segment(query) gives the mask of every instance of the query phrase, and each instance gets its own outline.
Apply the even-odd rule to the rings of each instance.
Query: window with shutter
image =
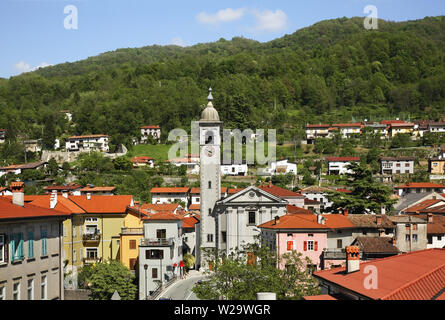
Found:
[[[131,250],[136,249],[136,240],[131,240],[129,241],[130,247]]]
[[[46,229],[42,229],[41,232],[41,254],[42,256],[46,256],[47,254],[47,236]]]
[[[304,241],[304,251],[307,251],[307,241]]]
[[[5,246],[4,235],[0,235],[0,263],[4,263],[5,261]]]
[[[22,260],[23,260],[25,255],[24,248],[24,238],[23,233],[20,233],[18,234],[19,238],[19,244],[18,251],[19,259]]]
[[[318,251],[318,241],[315,241],[314,246],[314,251]]]
[[[15,236],[16,235],[12,234],[10,236],[10,245],[11,255],[10,253],[11,258],[11,262],[14,262],[16,258],[16,254],[15,250],[16,250],[15,240]]]
[[[33,244],[34,240],[34,234],[33,232],[29,232],[28,235],[28,258],[34,258],[34,248]]]
[[[293,249],[293,241],[287,241],[287,251],[292,251]]]

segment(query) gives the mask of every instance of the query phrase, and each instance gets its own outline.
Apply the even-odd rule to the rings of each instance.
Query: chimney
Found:
[[[275,223],[273,224],[278,225],[280,221],[280,217],[278,216],[276,216],[275,219]]]
[[[54,209],[56,207],[57,203],[57,193],[52,193],[50,197],[50,209]]]
[[[62,192],[62,196],[65,198],[68,198],[68,192],[64,191],[66,192]]]
[[[272,181],[270,179],[269,184],[269,185],[267,186],[272,187]]]
[[[349,214],[348,209],[344,209],[343,212],[343,213],[346,218]]]
[[[91,193],[87,193],[86,196],[87,200],[90,200],[91,198]]]
[[[381,208],[381,213],[382,215],[386,214],[386,208],[387,207],[383,206]]]
[[[431,224],[433,223],[433,214],[432,213],[428,213],[428,223]]]
[[[318,214],[317,212],[316,216],[317,214],[317,223],[320,224],[325,225],[325,216],[324,218],[322,214]]]
[[[24,182],[12,182],[10,186],[10,190],[12,191],[12,203],[15,205],[19,206],[24,207],[24,189],[25,185]]]
[[[349,246],[347,247],[346,248],[346,273],[350,274],[348,273],[356,272],[360,270],[360,248],[357,246]]]

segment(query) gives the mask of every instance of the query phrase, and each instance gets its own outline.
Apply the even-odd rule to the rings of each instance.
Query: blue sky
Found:
[[[385,20],[400,21],[418,19],[428,16],[445,15],[445,0],[306,0],[246,0],[242,1],[164,0],[27,0],[0,0],[0,77],[6,78],[31,70],[36,67],[80,60],[120,48],[132,48],[155,44],[164,45],[170,44],[187,45],[216,41],[220,38],[230,39],[235,36],[242,36],[263,42],[271,40],[323,20],[341,17],[366,16],[363,9],[368,5],[374,5],[378,11],[378,17]],[[77,29],[65,29],[65,20],[72,26],[72,11],[64,12],[65,6],[74,5],[77,11]]]

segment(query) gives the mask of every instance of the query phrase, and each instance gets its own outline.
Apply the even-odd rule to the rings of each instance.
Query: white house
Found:
[[[107,135],[98,134],[96,135],[74,136],[68,138],[66,142],[66,151],[80,151],[82,152],[87,151],[93,151],[95,150],[103,152],[109,152],[109,148],[108,144],[109,140],[109,136]]]
[[[183,202],[187,208],[188,202],[189,193],[190,187],[156,187],[152,188],[150,192],[152,197],[152,204],[163,204],[168,203]]]
[[[41,162],[36,162],[16,165],[12,164],[8,166],[4,167],[0,167],[0,177],[4,175],[9,173],[13,173],[16,175],[23,173],[26,170],[34,170],[38,169],[42,167],[44,168],[47,166],[47,162],[39,161]]]
[[[222,164],[221,167],[221,174],[223,175],[242,176],[247,176],[248,170],[248,166],[246,161],[245,160],[241,162],[243,163],[237,163],[233,162],[230,164]]]
[[[396,157],[398,158],[390,157],[380,157],[381,167],[381,174],[389,174],[391,175],[396,174],[414,174],[414,165],[415,157]]]
[[[346,124],[333,124],[332,128],[338,128],[338,129],[340,133],[343,138],[347,138],[353,134],[360,134],[361,132],[362,124],[360,123],[348,123]]]
[[[161,129],[159,126],[153,125],[148,125],[150,126],[145,126],[141,127],[141,141],[142,143],[146,143],[148,140],[148,136],[152,136],[153,138],[159,142],[160,142],[161,134]]]
[[[410,193],[425,193],[436,192],[440,194],[445,193],[445,186],[439,184],[431,183],[409,183],[409,184],[398,186],[395,188],[399,196],[404,196]]]
[[[333,190],[327,188],[315,186],[311,186],[301,190],[301,192],[307,199],[320,202],[320,208],[323,209],[332,206],[332,202],[329,202],[328,197],[327,199],[328,192]]]
[[[307,124],[306,127],[306,139],[308,144],[312,144],[318,137],[326,137],[329,135],[329,131],[330,125],[326,124]]]
[[[269,166],[266,170],[269,173],[273,175],[282,174],[292,173],[297,176],[297,165],[293,163],[289,163],[287,159],[286,160],[282,160],[271,162]]]
[[[177,167],[184,166],[186,167],[188,173],[191,174],[197,175],[200,171],[200,167],[199,163],[200,162],[195,159],[189,158],[178,158],[174,159],[166,160],[166,163],[169,163]]]
[[[381,139],[384,139],[388,137],[388,129],[389,127],[387,125],[375,123],[371,123],[373,124],[365,124],[365,128],[370,128],[374,134],[377,134],[381,136]]]
[[[181,270],[180,266],[182,259],[183,244],[182,233],[182,218],[170,212],[163,212],[161,213],[151,214],[143,218],[143,223],[144,237],[141,241],[139,247],[139,300],[146,300],[152,293],[172,279],[181,275]]]
[[[329,175],[333,174],[342,175],[348,173],[352,173],[351,170],[347,169],[347,166],[351,164],[351,162],[360,162],[360,157],[328,157],[329,171]]]
[[[133,165],[134,168],[141,167],[147,167],[154,168],[155,164],[155,162],[153,158],[146,156],[141,156],[139,157],[135,157],[131,159],[131,161]]]
[[[440,133],[445,132],[445,122],[433,122],[428,124],[429,132],[434,133]]]

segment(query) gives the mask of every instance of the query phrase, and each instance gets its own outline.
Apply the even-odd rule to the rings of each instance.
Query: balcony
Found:
[[[82,238],[84,242],[96,242],[101,240],[101,235],[99,230],[98,230],[94,233],[87,233],[83,234]]]
[[[97,257],[85,257],[87,258],[83,258],[83,263],[86,264],[92,264],[97,263],[101,261],[101,259]]]
[[[174,238],[170,238],[166,239],[141,239],[140,246],[145,247],[166,247],[173,246],[174,244]]]
[[[143,228],[129,228],[123,227],[121,230],[121,234],[124,235],[143,235]]]

